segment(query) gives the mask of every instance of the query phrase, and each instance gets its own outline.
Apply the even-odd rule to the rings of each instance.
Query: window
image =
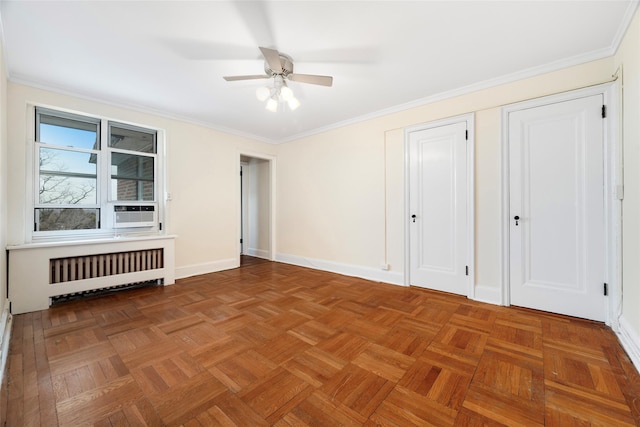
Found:
[[[123,209],[156,212],[161,208],[158,203],[161,186],[158,177],[159,131],[102,119],[41,108],[35,108],[35,166],[33,207],[34,237],[58,236],[84,234],[98,234],[116,228],[115,212]],[[159,223],[146,221],[140,228],[128,223],[128,227],[157,231]]]
[[[156,138],[155,134],[114,124],[109,124],[109,144],[111,155],[111,192],[113,200],[124,201],[153,201],[154,197]]]

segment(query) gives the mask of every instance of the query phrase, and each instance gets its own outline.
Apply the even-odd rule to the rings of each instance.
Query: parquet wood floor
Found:
[[[602,324],[529,310],[493,306],[442,293],[383,284],[277,263],[247,259],[238,269],[179,280],[175,286],[133,290],[89,300],[68,303],[38,312],[15,316],[8,368],[8,404],[2,416],[7,426],[190,426],[387,426],[640,426],[640,377],[610,330]]]

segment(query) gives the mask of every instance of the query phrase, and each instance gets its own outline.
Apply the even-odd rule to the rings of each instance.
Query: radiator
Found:
[[[64,282],[102,277],[151,270],[164,267],[164,253],[163,248],[156,248],[147,250],[139,250],[105,254],[100,254],[50,259],[50,276],[49,283],[54,284]]]
[[[9,259],[8,278],[10,304],[12,314],[17,314],[46,309],[54,300],[71,295],[93,294],[97,291],[108,289],[113,290],[144,282],[168,285],[175,283],[175,236],[164,236],[160,237],[113,239],[101,241],[49,243],[28,244],[8,247]]]

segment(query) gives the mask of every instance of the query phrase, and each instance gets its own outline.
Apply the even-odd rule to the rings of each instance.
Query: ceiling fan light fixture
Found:
[[[265,107],[268,111],[276,113],[278,109],[278,100],[271,97],[267,102]]]
[[[262,86],[264,87],[259,87],[256,91],[256,97],[259,101],[263,102],[267,100],[270,96],[271,95],[271,91],[269,87],[266,87]]]
[[[274,76],[273,87],[261,87],[256,90],[256,96],[261,102],[266,101],[265,109],[271,112],[278,112],[280,103],[286,103],[291,111],[295,110],[300,106],[300,102],[295,98],[292,90],[286,85],[281,76]]]
[[[333,77],[321,75],[303,74],[294,74],[293,59],[287,55],[279,52],[274,49],[263,47],[259,47],[265,60],[264,71],[265,75],[250,75],[228,76],[222,77],[228,81],[263,79],[273,79],[273,86],[261,87],[256,90],[256,97],[261,102],[267,101],[265,107],[268,111],[277,112],[279,108],[279,103],[287,103],[289,109],[293,111],[301,105],[300,101],[294,97],[293,91],[287,85],[286,80],[323,86],[332,87]]]
[[[280,94],[283,101],[288,101],[292,99],[293,99],[294,96],[292,90],[287,86],[283,86],[280,91]]]
[[[292,111],[296,110],[300,105],[300,103],[295,97],[291,97],[287,102],[289,107]]]

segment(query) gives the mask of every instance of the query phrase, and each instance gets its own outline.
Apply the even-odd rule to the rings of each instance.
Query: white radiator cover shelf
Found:
[[[8,271],[9,298],[12,315],[47,309],[49,306],[51,297],[133,283],[162,279],[165,286],[175,284],[175,236],[155,236],[142,238],[129,238],[73,242],[19,245],[8,247],[9,256]],[[121,253],[160,250],[164,253],[161,267],[139,271],[127,272],[104,276],[65,281],[58,283],[51,283],[51,260],[92,255]]]

